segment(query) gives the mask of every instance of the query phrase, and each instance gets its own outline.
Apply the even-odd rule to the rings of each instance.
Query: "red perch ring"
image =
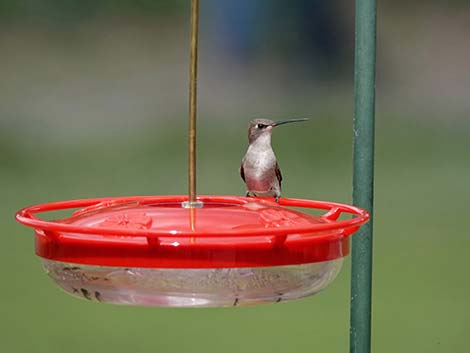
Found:
[[[357,207],[329,202],[299,199],[281,198],[278,205],[272,199],[228,196],[201,196],[197,199],[203,203],[201,208],[184,208],[181,203],[188,200],[187,196],[137,196],[131,197],[99,198],[48,203],[28,207],[21,210],[15,215],[19,223],[35,228],[36,254],[45,259],[75,264],[102,266],[151,268],[230,268],[280,266],[313,263],[332,260],[346,256],[349,252],[349,236],[370,219],[368,212]],[[37,218],[36,213],[76,209],[68,218],[49,221]],[[316,216],[298,211],[291,207],[326,211],[322,215]],[[342,213],[353,215],[350,219],[338,220]]]

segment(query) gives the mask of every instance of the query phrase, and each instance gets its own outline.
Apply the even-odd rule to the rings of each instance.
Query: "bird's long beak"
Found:
[[[277,126],[289,123],[298,122],[306,121],[310,119],[307,118],[295,118],[293,119],[289,119],[276,122],[272,124],[273,127],[277,127]]]

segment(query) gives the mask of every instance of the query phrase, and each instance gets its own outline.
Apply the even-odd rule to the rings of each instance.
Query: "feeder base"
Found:
[[[117,304],[168,307],[216,307],[243,306],[292,300],[315,294],[330,284],[336,277],[342,267],[343,257],[334,260],[298,265],[246,268],[177,269],[155,268],[133,268],[94,266],[66,263],[50,260],[43,260],[44,267],[49,276],[62,288],[71,295],[92,301]]]

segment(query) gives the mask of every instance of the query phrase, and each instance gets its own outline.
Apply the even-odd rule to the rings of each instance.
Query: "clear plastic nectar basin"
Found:
[[[35,228],[36,254],[43,258],[44,269],[58,285],[70,294],[90,300],[119,304],[180,307],[189,306],[232,306],[291,300],[315,294],[334,280],[341,268],[343,259],[349,252],[349,236],[368,220],[369,216],[366,211],[356,207],[334,203],[308,200],[281,198],[278,205],[272,199],[225,196],[202,196],[197,199],[203,203],[200,208],[184,208],[183,204],[188,196],[145,196],[64,201],[33,206],[20,210],[16,216],[18,222]],[[48,221],[37,218],[36,213],[76,209],[68,218]],[[291,207],[324,210],[322,216],[315,216],[295,210]],[[342,213],[353,215],[350,219],[338,220]]]

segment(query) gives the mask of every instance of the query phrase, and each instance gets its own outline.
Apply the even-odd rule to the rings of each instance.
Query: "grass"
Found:
[[[70,144],[35,146],[20,146],[21,135],[2,138],[0,184],[3,243],[0,252],[2,284],[0,311],[0,346],[4,352],[54,353],[125,352],[311,352],[348,352],[349,288],[349,260],[337,280],[325,291],[314,297],[284,304],[232,309],[171,309],[111,306],[80,301],[66,295],[56,288],[42,272],[39,259],[33,255],[32,231],[14,223],[13,217],[15,210],[30,204],[64,199],[139,194],[180,194],[186,191],[186,164],[184,125],[174,124],[153,135],[144,131],[139,136],[88,142],[80,146]],[[379,352],[466,352],[470,319],[467,250],[470,244],[466,222],[470,174],[468,129],[420,121],[406,122],[382,116],[377,125],[376,200],[373,317],[373,350]],[[274,144],[285,178],[284,196],[351,202],[351,135],[349,122],[325,120],[299,128],[291,127],[276,132]],[[208,125],[200,124],[199,145],[199,191],[203,194],[243,194],[243,187],[238,175],[238,165],[246,147],[244,128],[234,123],[212,123]]]

